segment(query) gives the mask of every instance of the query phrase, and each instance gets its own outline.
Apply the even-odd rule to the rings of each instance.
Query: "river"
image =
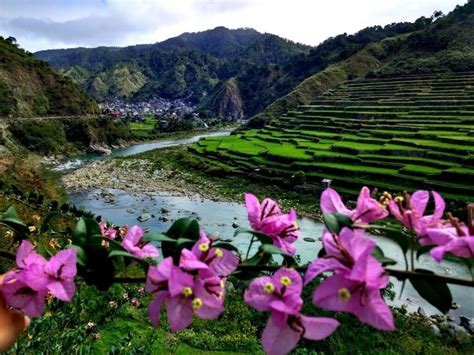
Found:
[[[250,239],[248,235],[243,234],[234,238],[235,224],[244,227],[248,226],[246,211],[243,205],[238,203],[217,201],[197,197],[181,196],[165,191],[153,195],[147,194],[133,194],[118,190],[110,190],[113,194],[113,201],[101,197],[101,189],[76,192],[69,194],[69,201],[119,225],[126,224],[130,225],[137,224],[143,227],[151,228],[156,231],[166,231],[174,220],[184,217],[198,218],[201,227],[205,229],[208,234],[218,234],[224,239],[228,239],[242,251],[246,250]],[[301,228],[302,234],[301,239],[296,242],[297,252],[303,262],[313,261],[321,247],[320,237],[323,229],[323,225],[309,218],[300,218],[298,222]],[[192,143],[207,135],[199,135],[189,138],[140,144],[114,151],[111,157],[134,155],[148,150],[164,148]],[[427,314],[440,313],[421,298],[408,281],[402,297],[398,298],[401,284],[398,280],[391,278],[397,293],[396,305],[406,304],[409,311],[416,311],[421,305]],[[468,278],[468,272],[466,266],[450,261],[445,261],[441,264],[436,263],[429,255],[423,255],[420,259],[418,266],[451,277]],[[474,317],[474,301],[472,297],[472,290],[466,287],[450,285],[455,302],[461,305],[461,309],[450,311],[452,316],[464,315],[470,317]],[[397,267],[403,269],[404,265],[402,252],[396,244],[387,238],[373,236],[377,243],[384,251],[386,255],[398,261]],[[63,171],[74,169],[87,161],[99,159],[97,156],[88,155],[77,157],[64,163],[55,169]],[[154,217],[144,222],[138,222],[136,217],[145,212],[150,214]],[[228,130],[209,134],[214,136],[229,134]],[[315,241],[306,241],[302,238],[309,237]],[[167,209],[166,213],[161,212],[162,208]]]

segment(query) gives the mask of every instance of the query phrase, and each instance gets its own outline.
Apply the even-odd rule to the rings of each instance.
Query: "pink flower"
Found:
[[[154,294],[156,298],[149,304],[149,312],[151,321],[154,326],[158,326],[161,306],[165,300],[168,319],[172,332],[176,332],[185,328],[191,324],[193,314],[203,319],[210,319],[218,317],[223,311],[224,290],[225,280],[215,276],[207,277],[203,278],[198,275],[194,276],[182,270],[173,264],[172,257],[167,257],[158,266],[149,268],[147,277],[146,290]]]
[[[297,271],[289,269],[281,268],[271,277],[267,276],[259,277],[253,281],[245,292],[244,296],[245,302],[254,308],[260,311],[270,311],[271,315],[263,332],[262,337],[262,342],[264,349],[267,354],[285,354],[291,351],[302,338],[314,340],[320,340],[328,336],[333,333],[339,324],[336,320],[328,318],[318,317],[307,317],[300,314],[300,312],[303,302],[301,298],[302,286],[302,279]]]
[[[73,248],[61,251],[55,255],[48,261],[34,251],[32,244],[27,241],[23,241],[18,250],[16,258],[18,269],[9,273],[4,280],[3,291],[6,301],[9,306],[21,309],[27,314],[33,317],[39,316],[44,312],[45,298],[48,292],[57,298],[66,301],[71,301],[75,291],[74,278],[77,272],[76,265],[76,252]]]
[[[137,257],[143,259],[147,257],[153,258],[159,256],[159,252],[157,248],[153,245],[151,243],[143,242],[144,230],[140,227],[135,225],[128,229],[127,233],[124,238],[121,244],[128,252]]]
[[[116,237],[117,232],[116,229],[112,228],[107,228],[106,222],[102,221],[98,223],[101,231],[102,236],[103,236],[107,237],[111,239],[115,239]]]
[[[296,213],[293,209],[287,214],[283,214],[275,201],[267,198],[262,201],[261,205],[255,195],[246,192],[245,197],[245,201],[248,214],[248,218],[251,226],[255,231],[258,231],[267,235],[273,239],[273,245],[281,249],[286,253],[294,255],[297,249],[292,244],[300,237],[300,230],[296,220],[297,218]]]
[[[355,209],[351,210],[347,209],[338,193],[333,188],[328,188],[324,190],[321,196],[320,203],[321,211],[324,213],[336,213],[336,212],[344,214],[350,217],[354,223],[369,223],[384,218],[388,216],[388,212],[384,206],[370,195],[370,191],[367,187],[363,187],[359,195]]]
[[[445,253],[449,252],[456,256],[464,258],[470,258],[474,257],[474,228],[472,219],[468,220],[468,224],[467,226],[461,223],[449,213],[448,214],[451,222],[441,227],[435,228],[428,228],[426,231],[428,237],[430,241],[438,246],[430,251],[431,256],[438,262],[440,262],[444,256]]]
[[[424,190],[418,190],[410,196],[407,192],[404,197],[400,197],[390,200],[389,205],[390,211],[394,217],[406,227],[414,230],[419,238],[419,241],[421,245],[433,244],[433,242],[426,233],[427,229],[439,226],[443,222],[442,219],[445,207],[445,203],[442,197],[437,192],[433,191],[432,192],[435,204],[435,209],[432,215],[423,216],[425,212],[429,199],[429,192]]]
[[[323,244],[327,253],[325,257],[317,259],[310,265],[305,276],[305,285],[325,271],[335,271],[334,275],[321,282],[313,296],[313,303],[327,310],[348,312],[354,314],[361,321],[382,330],[394,330],[393,315],[381,296],[380,289],[386,287],[389,281],[388,276],[384,275],[384,269],[371,253],[375,246],[375,242],[362,236],[362,231],[353,232],[350,228],[343,228],[339,236],[326,232],[323,237]]]
[[[206,235],[204,231],[200,231],[200,239],[194,245],[191,251],[187,249],[182,249],[179,265],[182,268],[186,270],[199,270],[200,276],[227,276],[236,270],[239,262],[239,258],[229,251],[221,248],[212,247],[212,242]]]

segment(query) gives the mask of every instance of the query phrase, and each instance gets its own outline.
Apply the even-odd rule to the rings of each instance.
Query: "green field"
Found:
[[[437,190],[448,198],[464,201],[474,201],[474,143],[474,72],[445,75],[415,75],[403,77],[359,80],[345,83],[336,89],[327,92],[310,105],[301,106],[273,121],[263,129],[245,131],[229,137],[216,137],[204,139],[193,145],[190,150],[212,164],[222,164],[238,168],[243,174],[256,173],[265,178],[279,177],[290,181],[296,171],[304,171],[307,183],[319,185],[323,178],[333,179],[333,186],[347,193],[355,193],[364,185],[395,191],[423,188]]]
[[[130,129],[134,136],[141,138],[147,137],[147,136],[155,127],[156,122],[157,122],[153,115],[146,115],[144,116],[145,120],[144,122],[130,122]]]

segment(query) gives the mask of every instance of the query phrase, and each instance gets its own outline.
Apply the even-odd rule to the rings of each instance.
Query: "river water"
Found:
[[[175,219],[186,217],[198,218],[201,228],[205,229],[208,234],[218,234],[223,239],[228,239],[244,253],[250,240],[250,235],[243,234],[234,237],[235,224],[244,227],[248,226],[246,211],[242,204],[217,201],[196,197],[180,196],[164,191],[154,195],[144,194],[132,194],[119,190],[109,190],[114,196],[112,202],[101,197],[101,189],[69,193],[69,201],[78,207],[82,207],[113,222],[118,225],[126,224],[131,225],[135,224],[161,232],[166,231]],[[319,239],[322,235],[323,225],[308,218],[300,218],[298,222],[301,228],[303,237],[296,242],[297,252],[303,262],[313,261],[322,246]],[[391,278],[397,293],[396,305],[407,304],[409,311],[416,311],[421,305],[427,314],[440,313],[421,298],[408,281],[402,297],[398,298],[401,284],[398,280]],[[449,261],[438,264],[428,255],[423,255],[420,259],[418,266],[451,277],[468,278],[468,272],[464,265]],[[201,135],[190,138],[141,144],[114,151],[112,157],[133,155],[149,150],[193,143],[205,135]],[[453,316],[463,315],[474,318],[474,301],[472,289],[466,287],[450,285],[450,288],[455,302],[461,305],[461,309],[450,311]],[[402,252],[396,244],[387,238],[373,236],[377,243],[384,251],[386,255],[398,261],[396,268],[404,269],[404,265]],[[64,163],[55,169],[65,171],[81,166],[84,162],[97,159],[97,156],[88,155],[79,157]],[[137,216],[145,212],[154,216],[147,221],[138,223]],[[214,133],[211,135],[226,135],[228,131]],[[303,239],[308,237],[315,241],[307,241]],[[163,214],[162,207],[169,211]]]

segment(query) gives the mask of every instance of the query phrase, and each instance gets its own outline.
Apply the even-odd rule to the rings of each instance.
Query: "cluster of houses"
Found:
[[[110,116],[116,120],[126,120],[134,122],[139,122],[144,121],[144,115],[152,115],[159,119],[159,118],[169,116],[170,114],[178,116],[193,115],[196,109],[196,106],[182,99],[174,99],[172,100],[159,97],[152,97],[146,101],[136,102],[130,102],[117,98],[99,103],[99,106],[103,114]]]

